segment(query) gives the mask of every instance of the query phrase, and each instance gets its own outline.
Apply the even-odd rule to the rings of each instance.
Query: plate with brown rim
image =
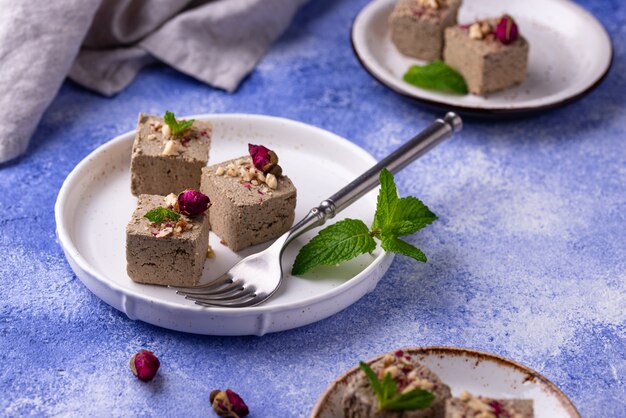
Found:
[[[351,37],[353,49],[361,65],[378,81],[395,92],[424,104],[468,114],[481,115],[521,115],[562,106],[583,97],[597,87],[607,74],[612,64],[612,49],[611,38],[600,22],[580,6],[569,0],[527,0],[523,1],[505,0],[465,0],[459,10],[458,23],[470,23],[478,19],[510,14],[518,23],[521,34],[528,40],[530,47],[527,79],[522,84],[484,97],[471,94],[460,96],[421,89],[405,82],[402,77],[411,65],[426,63],[401,54],[390,40],[387,21],[397,0],[374,0],[362,9],[353,22]]]
[[[533,399],[535,418],[580,418],[580,415],[568,397],[553,383],[537,372],[512,360],[490,353],[465,348],[432,346],[401,349],[425,365],[441,378],[451,388],[453,396],[457,396],[465,389],[474,395],[495,398],[518,398]],[[340,418],[344,417],[341,403],[349,377],[361,370],[356,366],[343,374],[330,384],[315,405],[310,418]],[[382,358],[383,354],[365,361],[370,364]]]

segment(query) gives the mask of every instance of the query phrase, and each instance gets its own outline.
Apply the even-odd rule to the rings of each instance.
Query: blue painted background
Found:
[[[360,68],[348,42],[351,21],[367,0],[315,0],[303,8],[287,32],[234,95],[218,91],[163,66],[146,69],[128,90],[109,100],[67,82],[41,122],[26,156],[0,168],[0,393],[0,416],[29,416],[208,416],[208,392],[217,387],[232,387],[242,394],[256,417],[305,417],[329,382],[358,361],[401,346],[454,345],[490,351],[515,359],[543,373],[569,395],[584,417],[625,417],[626,413],[626,111],[626,5],[620,1],[580,1],[604,23],[614,40],[615,56],[612,72],[598,89],[579,103],[531,118],[500,122],[467,120],[464,132],[398,175],[400,193],[420,196],[440,217],[440,221],[409,239],[427,253],[431,262],[423,265],[398,256],[376,290],[341,313],[308,327],[262,337],[222,338],[185,335],[130,320],[92,295],[72,273],[54,237],[53,203],[64,178],[84,156],[117,134],[133,129],[138,111],[161,113],[170,108],[181,114],[220,112],[262,113],[292,118],[336,132],[381,157],[440,114],[415,105],[382,87]],[[128,358],[141,347],[155,351],[163,363],[157,379],[150,384],[139,383],[128,371]]]

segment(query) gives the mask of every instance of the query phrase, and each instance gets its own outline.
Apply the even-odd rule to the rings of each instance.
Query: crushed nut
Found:
[[[177,155],[178,153],[178,144],[174,141],[172,140],[168,140],[165,145],[163,150],[162,155],[170,156],[171,155]]]
[[[393,365],[388,367],[383,370],[383,376],[387,374],[390,374],[393,379],[394,377],[394,379],[398,376],[399,372],[399,370],[397,366]]]
[[[162,130],[163,137],[167,139],[168,138],[170,138],[171,134],[171,130],[169,126],[168,125],[164,125],[166,126],[163,126],[161,132]]]
[[[233,164],[232,162],[228,164],[227,169],[230,169],[235,170],[236,168],[235,164]]]
[[[272,174],[267,174],[266,179],[266,184],[272,189],[276,189],[278,185],[277,178]]]
[[[486,21],[485,21],[481,23],[480,28],[483,35],[487,35],[491,33],[492,31],[491,25]]]
[[[237,173],[235,169],[233,168],[229,168],[226,172],[227,175],[231,177],[236,177],[237,175]]]
[[[172,234],[173,232],[173,228],[171,227],[167,227],[161,230],[156,234],[156,238],[163,238],[168,236]]]
[[[155,140],[157,138],[155,134],[149,134],[147,137],[148,140]]]
[[[236,160],[235,161],[235,165],[238,166],[242,166],[244,163],[243,159],[238,159]]]
[[[171,193],[165,197],[165,203],[168,208],[173,208],[177,202],[177,195],[173,193]]]
[[[256,179],[252,179],[251,182],[252,185],[257,186],[259,185],[259,183]]]
[[[419,5],[422,6],[434,9],[439,9],[441,4],[440,5],[440,0],[418,0]]]
[[[483,34],[482,32],[480,23],[473,23],[469,28],[469,38],[479,40],[483,39]]]
[[[472,396],[471,395],[468,391],[465,390],[460,393],[459,398],[460,400],[465,402],[470,400]]]
[[[212,259],[213,259],[217,256],[210,245],[207,250],[207,258]]]
[[[261,182],[265,182],[266,180],[265,174],[260,171],[256,171],[256,173],[257,179]]]
[[[222,176],[224,175],[226,170],[221,166],[219,166],[216,170],[215,174],[218,176]]]
[[[383,359],[384,368],[385,367],[386,367],[393,363],[394,359],[392,355],[387,354]]]

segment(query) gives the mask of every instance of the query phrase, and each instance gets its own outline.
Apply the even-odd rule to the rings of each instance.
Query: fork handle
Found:
[[[321,202],[319,206],[310,210],[308,214],[288,231],[288,235],[283,248],[298,236],[309,230],[322,225],[328,220],[379,185],[379,173],[385,167],[392,173],[396,173],[443,141],[454,133],[460,131],[462,127],[462,119],[453,112],[448,112],[443,119],[438,119],[433,123],[407,142],[329,198]]]

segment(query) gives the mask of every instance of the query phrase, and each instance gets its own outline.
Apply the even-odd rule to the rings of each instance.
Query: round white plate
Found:
[[[530,42],[528,77],[521,85],[483,97],[472,95],[459,96],[425,90],[406,83],[402,78],[409,67],[414,64],[424,64],[424,62],[402,55],[390,41],[387,20],[397,0],[374,0],[361,10],[353,24],[351,37],[354,51],[364,68],[379,82],[400,94],[427,104],[467,113],[482,114],[515,114],[528,113],[563,105],[581,97],[595,88],[608,72],[612,61],[612,51],[611,40],[603,26],[590,14],[579,6],[568,0],[464,0],[459,15],[458,23],[467,23],[479,18],[496,17],[506,12],[517,21],[522,35]]]
[[[337,267],[322,267],[303,278],[288,275],[298,250],[318,231],[312,231],[300,237],[290,245],[282,258],[286,276],[280,289],[266,304],[256,307],[232,309],[200,307],[164,287],[134,283],[126,274],[125,243],[125,227],[137,202],[130,192],[130,159],[134,132],[128,132],[99,147],[76,166],[62,185],[55,206],[55,214],[58,238],[70,265],[80,280],[97,296],[129,317],[174,330],[211,335],[258,335],[299,327],[328,317],[352,304],[374,288],[391,263],[393,257],[378,248],[373,255],[366,254]],[[276,151],[285,173],[292,179],[298,190],[296,220],[304,216],[308,211],[376,163],[375,159],[361,148],[330,132],[298,122],[268,116],[227,114],[192,116],[213,122],[214,130],[209,163],[215,163],[247,154],[247,143],[263,144]],[[221,275],[242,258],[269,245],[252,247],[236,254],[220,243],[218,236],[210,233],[210,243],[216,254],[216,258],[206,260],[202,282],[207,282]],[[346,217],[359,218],[371,223],[376,206],[376,191],[372,191],[339,215],[335,220]]]
[[[463,348],[445,347],[417,347],[403,350],[416,358],[438,375],[442,381],[450,386],[453,396],[457,396],[465,389],[475,396],[479,395],[494,398],[518,398],[533,399],[535,418],[581,418],[574,406],[564,393],[559,390],[553,383],[538,373],[511,360],[492,354]],[[343,418],[341,403],[348,377],[361,369],[355,366],[331,383],[314,407],[311,418]],[[366,362],[370,364],[383,356],[381,355]]]

